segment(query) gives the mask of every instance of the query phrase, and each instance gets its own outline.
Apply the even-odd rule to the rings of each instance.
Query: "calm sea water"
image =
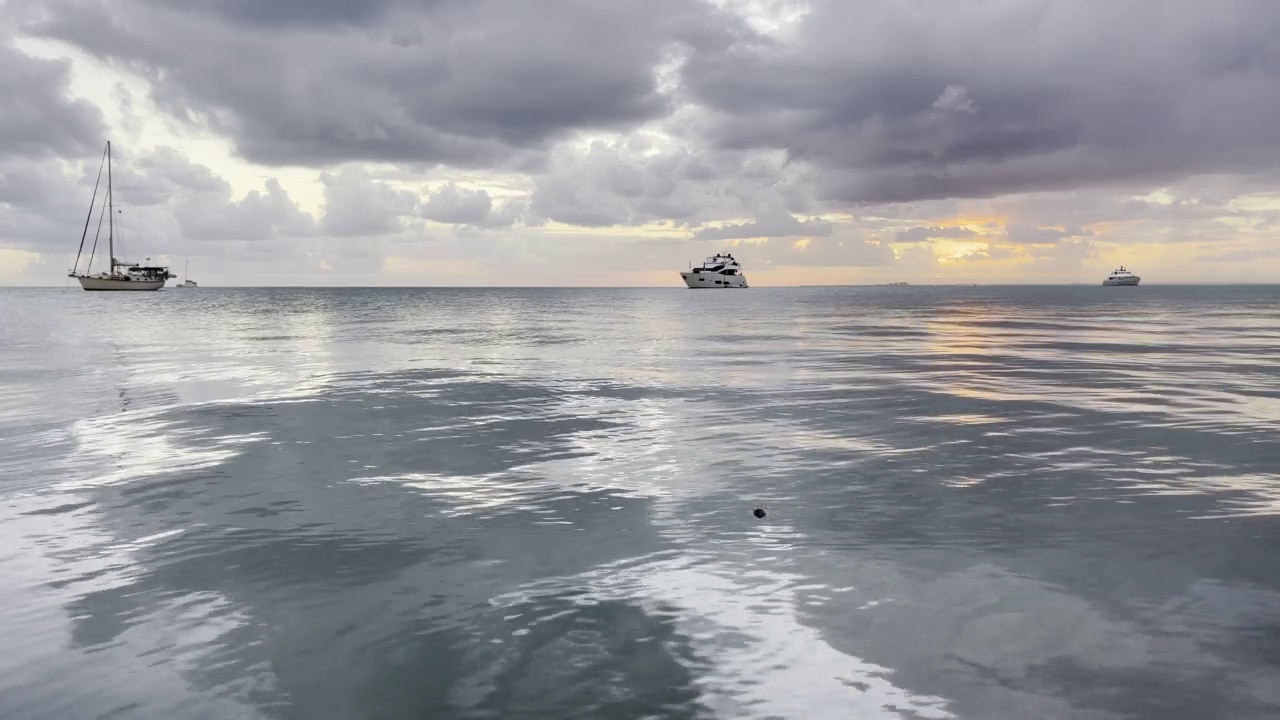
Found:
[[[75,290],[0,290],[0,718],[32,718],[1009,718],[1277,718],[1280,704],[1280,288],[1151,287],[755,289],[724,294],[668,290],[201,290],[104,296]]]

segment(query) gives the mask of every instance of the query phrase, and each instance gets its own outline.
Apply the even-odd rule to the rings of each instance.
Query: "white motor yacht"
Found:
[[[1105,286],[1137,286],[1140,282],[1141,278],[1122,266],[1111,273],[1102,283]]]
[[[679,273],[689,289],[706,288],[747,288],[748,284],[740,264],[730,253],[717,253],[716,255],[706,258],[701,266]]]

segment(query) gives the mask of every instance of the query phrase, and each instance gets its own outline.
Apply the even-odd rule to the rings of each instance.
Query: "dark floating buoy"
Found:
[[[761,519],[765,517],[767,513],[764,509],[760,507],[756,507],[753,513],[754,517]]]

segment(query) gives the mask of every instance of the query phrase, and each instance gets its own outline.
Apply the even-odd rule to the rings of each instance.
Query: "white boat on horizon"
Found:
[[[184,266],[184,271],[183,275],[185,279],[180,283],[174,287],[176,288],[197,288],[198,284],[189,278],[189,262],[188,260]]]
[[[1139,285],[1141,278],[1122,266],[1111,273],[1103,282],[1103,286],[1135,286]]]
[[[735,288],[747,288],[748,284],[740,264],[730,253],[717,253],[716,255],[706,258],[700,267],[692,268],[688,271],[681,271],[680,275],[689,289],[710,288],[714,289]]]
[[[152,264],[150,257],[143,263],[132,263],[119,260],[114,253],[115,229],[115,214],[111,162],[111,143],[107,140],[103,163],[100,168],[75,263],[67,276],[76,278],[85,291],[154,291],[162,288],[167,280],[177,276],[170,273],[167,266]],[[83,273],[78,270],[102,175],[103,165],[107,173],[108,183],[93,244]],[[90,273],[104,216],[108,226],[108,268],[105,272]]]

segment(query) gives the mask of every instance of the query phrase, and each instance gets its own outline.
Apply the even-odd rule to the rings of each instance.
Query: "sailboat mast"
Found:
[[[113,191],[111,165],[111,143],[108,139],[107,144],[108,195],[109,223],[109,242],[110,274],[115,275],[116,259],[114,255],[113,240],[114,217],[113,198]]]
[[[78,272],[78,264],[83,252],[83,246],[87,238],[87,229],[92,217],[92,211],[96,203],[96,195],[99,189],[101,177],[106,159],[104,149],[104,155],[100,161],[100,165],[99,172],[95,181],[95,187],[86,217],[86,222],[82,232],[82,239],[77,254],[76,260],[71,274],[73,275]],[[86,275],[90,269],[86,268]],[[97,237],[95,235],[95,247]]]

